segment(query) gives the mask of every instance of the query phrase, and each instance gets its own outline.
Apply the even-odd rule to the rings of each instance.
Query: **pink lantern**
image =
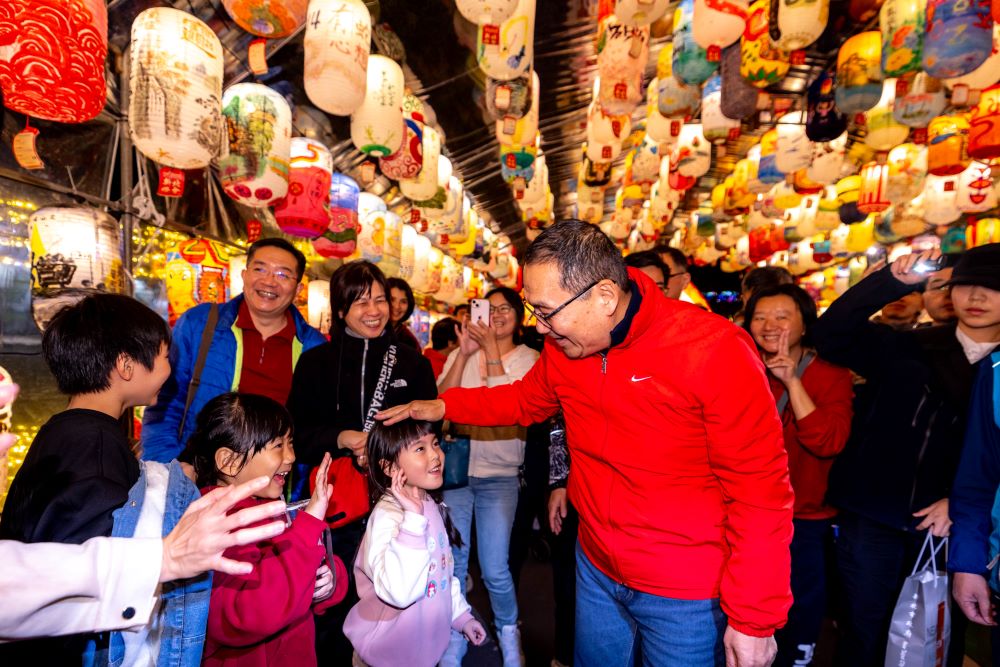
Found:
[[[277,222],[282,231],[288,234],[309,238],[320,236],[330,226],[330,192],[333,161],[329,151],[323,144],[307,138],[293,137],[291,144],[288,196],[276,205],[274,213]]]

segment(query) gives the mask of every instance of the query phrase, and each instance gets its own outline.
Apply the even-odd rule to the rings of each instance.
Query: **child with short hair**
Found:
[[[355,663],[383,667],[432,667],[438,663],[447,648],[452,627],[478,646],[487,639],[482,623],[474,619],[455,577],[451,543],[461,544],[461,538],[450,522],[446,507],[431,496],[443,485],[444,457],[432,422],[407,420],[388,426],[378,421],[368,436],[369,480],[374,505],[355,565],[355,575],[360,601],[350,610],[343,630],[356,650]]]
[[[273,539],[228,549],[223,556],[253,564],[253,571],[245,575],[215,574],[210,602],[203,666],[223,666],[311,667],[316,665],[314,616],[345,597],[348,581],[346,568],[337,556],[325,563],[327,553],[321,541],[332,486],[318,483],[307,506],[295,516],[288,530]],[[280,498],[296,457],[292,447],[292,421],[286,409],[274,400],[254,394],[226,393],[211,399],[198,414],[194,431],[180,459],[193,465],[203,495],[218,486],[235,485],[264,475],[273,481],[254,497],[236,504],[231,511]],[[331,458],[326,454],[319,468],[318,479],[326,479]]]
[[[39,430],[11,486],[0,522],[0,538],[29,542],[55,542],[81,544],[92,537],[112,535],[114,511],[126,503],[131,489],[140,477],[140,468],[120,419],[134,406],[151,405],[171,371],[167,356],[171,333],[165,321],[149,308],[126,295],[94,294],[60,311],[50,323],[42,338],[42,354],[61,391],[69,396],[68,408],[50,418]],[[21,642],[0,647],[0,664],[78,664],[87,641],[95,635],[75,635],[66,638]]]

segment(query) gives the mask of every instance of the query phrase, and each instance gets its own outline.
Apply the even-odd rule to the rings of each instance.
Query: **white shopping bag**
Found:
[[[910,576],[906,579],[892,615],[886,654],[885,667],[944,667],[950,636],[950,593],[948,576],[944,569],[947,556],[947,536],[936,542],[928,529],[926,539]],[[938,553],[943,550],[940,570],[937,565]]]

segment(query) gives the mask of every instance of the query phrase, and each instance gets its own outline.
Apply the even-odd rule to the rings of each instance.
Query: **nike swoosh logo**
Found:
[[[637,378],[634,374],[631,378],[632,383],[633,382],[640,382],[646,380],[651,379],[651,376],[646,376]]]

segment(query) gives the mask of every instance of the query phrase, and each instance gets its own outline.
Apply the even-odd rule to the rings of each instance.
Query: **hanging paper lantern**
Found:
[[[792,185],[796,192],[803,195],[814,195],[822,192],[825,184],[814,181],[808,177],[807,169],[801,169],[796,171],[792,174],[793,180]]]
[[[722,85],[722,78],[717,74],[711,77],[705,84],[703,90],[702,109],[701,114],[703,133],[706,139],[713,143],[723,143],[734,134],[739,134],[740,121],[727,118],[721,111]]]
[[[701,124],[686,124],[682,127],[678,140],[677,148],[671,159],[672,167],[682,176],[693,178],[698,178],[707,173],[711,165],[711,146],[704,136]]]
[[[365,98],[371,38],[371,15],[362,0],[312,0],[304,38],[304,63],[303,76],[306,95],[318,108],[335,115],[348,116],[360,107]]]
[[[247,254],[240,254],[230,258],[228,276],[229,298],[233,298],[243,292],[244,284],[243,274],[247,267]]]
[[[393,154],[379,159],[379,167],[383,175],[390,179],[397,180],[405,178],[414,178],[419,174],[422,164],[423,106],[419,99],[412,95],[406,95],[403,102],[404,138],[398,150]]]
[[[988,0],[971,0],[967,2],[955,2],[951,0],[928,0],[926,8],[926,30],[922,58],[923,69],[930,75],[939,78],[958,77],[972,72],[988,58],[992,51],[992,22]]]
[[[905,140],[909,132],[909,128],[897,122],[893,116],[896,93],[896,79],[886,79],[883,83],[883,92],[878,104],[866,112],[866,123],[867,133],[865,137],[865,144],[875,150],[880,151],[886,151]]]
[[[413,290],[420,292],[428,292],[430,277],[430,259],[432,247],[430,239],[422,234],[417,234],[414,238],[413,242],[414,250],[414,259],[412,275],[409,281]]]
[[[841,222],[839,212],[839,203],[836,197],[836,190],[831,186],[827,186],[824,190],[820,198],[817,203],[817,210],[815,223],[817,230],[821,232],[834,230],[841,226]]]
[[[364,153],[379,157],[387,157],[396,152],[402,144],[404,123],[402,107],[404,79],[402,70],[396,62],[384,56],[374,55],[368,61],[366,90],[364,100],[351,116],[351,138],[355,146]]]
[[[14,111],[37,118],[66,123],[81,123],[96,117],[104,107],[106,96],[104,65],[107,52],[107,10],[104,0],[65,0],[61,2],[13,2],[0,12],[0,85],[4,106]]]
[[[613,11],[625,25],[634,26],[646,26],[659,20],[665,13],[669,4],[669,0],[617,0]]]
[[[721,98],[721,111],[726,117],[734,119],[747,119],[753,116],[757,111],[758,89],[745,80],[740,73],[741,53],[739,45],[735,44],[723,49],[721,64],[721,77],[722,81]]]
[[[984,218],[975,221],[969,224],[965,231],[965,242],[966,248],[971,248],[992,243],[1000,243],[1000,219],[996,218]]]
[[[288,36],[304,24],[309,3],[305,0],[223,0],[222,4],[227,12],[242,29],[256,36],[274,39]]]
[[[790,66],[788,53],[777,48],[772,44],[768,29],[768,15],[770,7],[770,0],[756,0],[750,7],[745,30],[741,39],[741,75],[757,88],[764,88],[780,81],[787,73]]]
[[[611,177],[611,164],[608,162],[594,162],[584,154],[583,160],[581,166],[582,179],[588,187],[602,188],[608,185]]]
[[[935,117],[928,126],[928,139],[927,155],[928,173],[937,176],[944,176],[955,175],[963,171],[968,165],[970,161],[967,151],[967,140],[970,127],[968,119],[964,115],[958,114]]]
[[[923,195],[925,220],[931,224],[940,225],[950,224],[959,218],[961,214],[957,207],[957,176],[941,176],[929,175],[926,180]]]
[[[692,37],[697,45],[707,50],[714,49],[718,51],[735,43],[744,32],[748,11],[748,0],[693,0]]]
[[[479,24],[477,34],[477,61],[480,68],[488,77],[501,80],[511,80],[525,75],[531,67],[533,60],[535,9],[535,0],[519,0],[516,8],[512,14],[501,23]]]
[[[223,135],[221,108],[223,69],[224,64],[221,43],[209,26],[188,13],[167,7],[146,9],[135,20],[132,27],[129,103],[129,131],[138,151],[160,164],[179,169],[196,169],[205,167],[219,152]]]
[[[988,165],[981,162],[972,162],[958,177],[956,203],[958,210],[965,213],[979,213],[997,207],[997,195],[991,176],[991,169]]]
[[[330,222],[326,231],[312,242],[317,253],[324,257],[347,257],[354,253],[356,249],[358,225],[359,187],[355,181],[344,174],[334,173],[331,178],[330,195]]]
[[[429,252],[428,267],[428,276],[427,285],[425,292],[429,294],[436,294],[441,286],[442,278],[442,274],[445,257],[442,251],[435,247],[431,247]]]
[[[693,6],[694,0],[681,0],[680,4],[675,11],[674,17],[672,63],[673,74],[681,83],[699,85],[705,82],[716,70],[719,62],[708,60],[706,50],[698,45],[693,36]]]
[[[487,78],[486,89],[484,99],[487,111],[494,121],[500,121],[507,117],[519,119],[532,108],[532,78],[528,76],[523,76],[507,81]]]
[[[537,148],[534,144],[526,145],[501,146],[500,153],[501,176],[505,182],[519,189],[532,179],[534,174],[534,164],[537,153]]]
[[[330,297],[330,284],[328,280],[311,280],[308,285],[308,324],[323,333],[328,334],[331,326],[332,316]]]
[[[394,215],[383,209],[376,208],[365,213],[360,220],[360,229],[357,242],[357,247],[359,258],[376,264],[382,262],[386,244],[386,221],[389,215]]]
[[[252,83],[241,83],[228,88],[222,98],[222,112],[226,125],[226,148],[218,163],[218,171],[223,190],[233,199],[245,205],[257,208],[272,206],[287,194],[291,138],[291,110],[283,97],[266,86]]]
[[[886,76],[897,77],[908,72],[920,70],[925,27],[925,3],[920,0],[886,0],[879,11],[879,21],[881,37],[881,47],[882,69]]]
[[[881,48],[881,34],[875,30],[856,34],[845,41],[838,54],[837,64],[835,98],[837,108],[844,114],[854,114],[866,111],[877,104],[882,95]]]
[[[730,196],[731,200],[732,206],[736,208],[745,208],[751,205],[755,199],[755,195],[749,189],[750,178],[756,174],[756,167],[750,159],[745,158],[736,162],[733,173],[733,182]]]
[[[837,110],[835,105],[834,76],[828,72],[821,72],[815,81],[809,87],[807,97],[808,111],[806,123],[806,133],[809,139],[815,142],[832,141],[843,134],[847,127],[847,119],[845,115]]]
[[[658,79],[657,100],[658,110],[660,114],[674,121],[684,121],[692,116],[700,101],[700,89],[695,85],[689,85],[681,82],[675,76],[671,75],[663,79]]]
[[[840,213],[841,221],[846,224],[851,225],[865,220],[867,214],[861,213],[858,209],[858,202],[860,194],[861,178],[859,175],[853,175],[841,179],[836,185],[836,190],[837,198],[840,204]]]
[[[897,94],[893,114],[896,121],[909,127],[918,128],[925,128],[934,117],[940,114],[945,109],[947,102],[943,84],[940,80],[933,78],[922,72],[919,72],[909,80],[900,79],[897,83]],[[900,95],[900,88],[904,88],[904,92]]]
[[[377,231],[380,225],[381,227],[383,241],[381,258],[377,262],[379,267],[387,277],[399,277],[401,262],[403,225],[399,216],[391,212],[379,212],[382,218],[381,225],[377,222],[373,223]],[[373,221],[370,215],[367,220]]]
[[[777,13],[777,27],[781,37],[776,44],[777,48],[787,51],[803,49],[817,40],[822,35],[827,24],[829,13],[829,0],[813,0],[809,2],[798,2],[794,0],[774,0],[778,2]]]
[[[616,158],[620,153],[622,146],[622,141],[631,133],[631,123],[628,115],[615,116],[606,114],[596,103],[592,103],[588,112],[587,123],[587,157],[596,162],[608,162]]]
[[[117,221],[108,214],[96,209],[80,207],[46,207],[33,212],[28,220],[31,251],[32,297],[32,313],[36,324],[43,332],[56,313],[64,307],[70,305],[95,292],[123,293],[125,286],[120,230]]]
[[[454,259],[449,256],[445,255],[442,262],[440,274],[440,283],[439,287],[434,294],[437,299],[446,303],[451,303],[455,296],[457,290],[457,286],[462,283],[462,267],[456,263]]]
[[[813,153],[812,145],[805,133],[804,119],[806,113],[799,111],[783,115],[776,124],[775,163],[777,170],[785,174],[789,174],[808,167]]]
[[[399,187],[403,195],[413,201],[423,201],[434,196],[438,188],[438,165],[440,157],[441,145],[440,134],[433,128],[425,125],[422,132],[421,149],[421,169],[413,179],[399,179]]]
[[[802,195],[795,191],[794,187],[786,181],[782,181],[772,187],[770,192],[775,206],[783,211],[800,205],[803,199]]]
[[[916,197],[923,191],[927,170],[927,147],[905,142],[895,147],[889,152],[886,163],[888,168],[887,185],[887,195],[890,201],[905,201]]]
[[[178,317],[192,307],[202,303],[224,303],[227,299],[228,273],[230,269],[230,252],[227,247],[214,241],[196,238],[183,241],[167,249],[164,273],[168,305],[168,320],[172,327]]]
[[[517,0],[456,0],[456,5],[460,13],[469,21],[480,25],[491,24],[498,24],[512,16],[518,5]]]
[[[613,13],[600,22],[597,46],[597,65],[600,81],[596,98],[603,110],[610,114],[630,114],[643,98],[642,78],[648,56],[649,44],[649,26],[633,27],[624,25]]]
[[[964,86],[969,90],[983,90],[1000,80],[1000,23],[995,23],[993,27],[992,46],[992,51],[989,57],[975,70],[963,76],[943,79],[945,84],[955,92],[959,86]]]
[[[848,136],[846,132],[835,140],[827,142],[813,142],[812,147],[812,155],[811,160],[806,170],[806,176],[811,180],[824,185],[832,185],[841,175],[845,161]]]
[[[768,190],[775,184],[785,180],[784,172],[778,169],[776,163],[777,130],[773,129],[762,135],[760,144],[761,148],[760,159],[758,163],[757,178],[764,186],[764,191]]]
[[[1000,85],[995,85],[982,91],[979,102],[972,110],[969,131],[968,153],[971,157],[981,160],[990,160],[1000,157]]]
[[[603,216],[604,200],[604,191],[598,188],[592,188],[581,182],[577,186],[576,216],[578,219],[595,224],[599,222]]]
[[[885,211],[891,204],[887,195],[887,189],[888,167],[873,162],[865,165],[861,171],[861,185],[857,207],[860,212],[867,214]]]
[[[288,195],[275,206],[274,214],[278,225],[284,233],[311,239],[320,236],[330,225],[330,194],[333,160],[329,150],[317,141],[295,136],[291,141],[291,153]]]
[[[495,122],[495,133],[499,144],[515,145],[532,143],[537,135],[540,109],[540,84],[537,74],[533,72],[530,76],[532,81],[531,92],[531,103],[527,112],[518,120],[508,115]]]
[[[759,143],[750,147],[747,152],[747,160],[749,164],[749,170],[747,182],[747,189],[754,194],[760,194],[765,192],[770,189],[770,184],[766,184],[761,181],[759,177],[759,171],[761,159],[762,147]]]
[[[671,132],[671,120],[660,113],[657,105],[658,91],[658,79],[654,78],[647,88],[646,119],[645,123],[647,135],[655,142],[663,146],[673,145],[677,138]]]

